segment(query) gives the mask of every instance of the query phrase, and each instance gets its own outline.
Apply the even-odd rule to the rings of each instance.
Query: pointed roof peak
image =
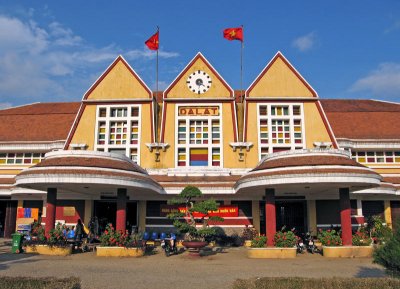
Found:
[[[258,83],[276,62],[279,59],[281,59],[285,65],[289,68],[296,77],[307,89],[312,95],[314,97],[318,98],[318,94],[299,72],[296,69],[283,54],[282,52],[278,50],[272,58],[267,64],[261,72],[251,84],[245,93],[246,97],[249,97],[249,94]]]

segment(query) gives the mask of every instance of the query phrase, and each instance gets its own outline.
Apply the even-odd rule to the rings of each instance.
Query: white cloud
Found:
[[[156,56],[156,52],[154,51],[149,50],[145,45],[142,50],[131,50],[124,53],[124,57],[128,59],[133,60],[140,58],[154,59]],[[159,52],[159,57],[162,58],[171,58],[179,56],[179,53],[173,52],[168,52],[160,49]]]
[[[387,34],[400,29],[400,20],[398,20],[394,22],[389,28],[385,29],[384,33]]]
[[[378,68],[372,71],[366,76],[358,80],[351,86],[350,91],[353,92],[365,92],[371,94],[371,96],[380,98],[381,99],[393,99],[398,100],[400,97],[400,63],[388,63],[383,63],[379,64]]]
[[[315,32],[312,32],[308,34],[297,38],[292,42],[292,46],[303,52],[307,51],[311,49],[315,46],[316,42],[316,36]]]
[[[76,34],[69,28],[56,21],[54,21],[45,27],[40,25],[32,19],[34,12],[26,15],[27,19],[12,17],[0,14],[0,100],[6,100],[15,104],[22,101],[17,99],[30,99],[34,97],[36,101],[43,101],[59,99],[79,99],[90,85],[90,75],[101,73],[120,53],[129,60],[146,61],[155,58],[155,53],[145,48],[125,51],[114,44],[102,47],[95,47]],[[159,50],[160,58],[178,57],[178,53]]]

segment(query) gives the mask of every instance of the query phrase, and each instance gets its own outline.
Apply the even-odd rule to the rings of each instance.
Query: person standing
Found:
[[[75,239],[76,241],[80,241],[82,240],[83,232],[83,225],[80,218],[79,220],[78,218],[77,226],[76,224],[75,231]]]

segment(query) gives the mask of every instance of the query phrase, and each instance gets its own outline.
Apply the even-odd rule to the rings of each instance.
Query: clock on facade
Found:
[[[191,91],[195,93],[200,94],[204,93],[210,89],[212,83],[212,79],[211,78],[206,72],[199,70],[197,70],[189,75],[186,82],[188,87]]]

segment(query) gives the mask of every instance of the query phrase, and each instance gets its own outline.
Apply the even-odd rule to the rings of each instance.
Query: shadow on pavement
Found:
[[[386,274],[384,269],[377,268],[361,267],[360,268],[360,269],[358,273],[357,273],[355,277],[362,278],[371,278],[384,277],[388,277]]]
[[[0,271],[8,269],[10,265],[14,265],[20,263],[28,263],[37,262],[38,260],[32,258],[37,255],[27,254],[16,254],[8,253],[4,253],[0,255]]]

